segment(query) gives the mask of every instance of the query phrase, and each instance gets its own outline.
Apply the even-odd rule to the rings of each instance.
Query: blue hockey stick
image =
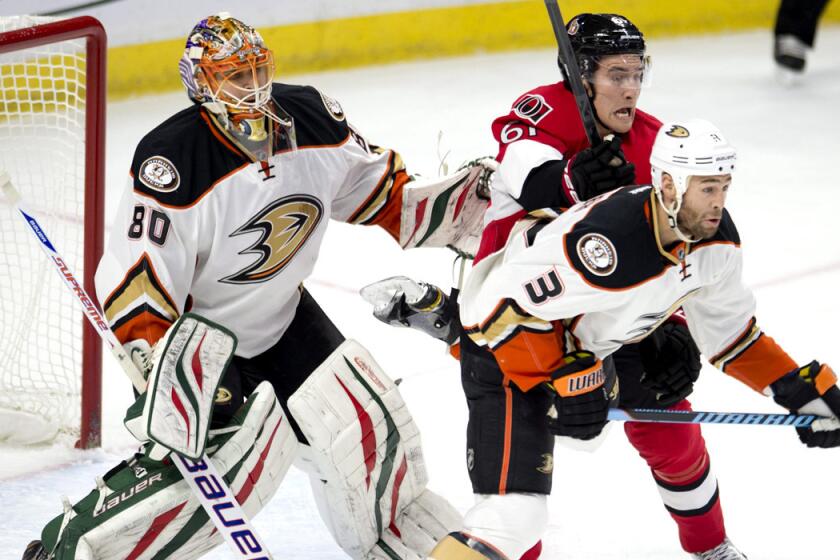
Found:
[[[621,421],[669,423],[692,424],[719,424],[742,425],[780,426],[793,426],[799,428],[806,428],[822,417],[813,415],[734,412],[688,411],[637,408],[631,409],[614,408],[608,411],[608,420]]]

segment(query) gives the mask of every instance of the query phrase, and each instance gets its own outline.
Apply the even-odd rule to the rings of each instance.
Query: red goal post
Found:
[[[107,34],[98,19],[86,16],[51,21],[47,18],[2,16],[0,20],[0,168],[7,170],[27,203],[40,214],[46,231],[80,274],[86,290],[94,294],[94,272],[102,254],[104,231],[104,161]],[[0,366],[0,439],[22,444],[49,441],[61,433],[75,439],[76,447],[97,447],[101,441],[101,342],[71,298],[59,293],[66,290],[49,279],[50,272],[32,259],[45,260],[19,225],[4,216],[0,220],[0,322]],[[8,205],[0,204],[0,212],[9,211]]]

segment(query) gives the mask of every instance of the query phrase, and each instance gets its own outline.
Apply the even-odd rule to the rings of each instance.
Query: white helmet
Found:
[[[737,156],[735,148],[729,143],[718,128],[708,121],[700,119],[691,119],[686,121],[665,123],[660,129],[655,140],[650,158],[652,182],[659,201],[668,215],[670,225],[681,240],[688,242],[694,241],[677,229],[677,215],[680,209],[690,176],[710,176],[734,173]],[[670,207],[665,205],[662,195],[662,173],[667,173],[672,177],[676,192],[674,204]]]

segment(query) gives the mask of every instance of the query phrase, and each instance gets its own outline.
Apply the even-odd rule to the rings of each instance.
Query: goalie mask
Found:
[[[678,216],[691,176],[712,176],[733,174],[738,154],[715,125],[703,119],[691,119],[686,121],[664,123],[658,132],[653,146],[650,159],[652,182],[659,202],[667,214],[670,227],[683,242],[697,242],[678,227]],[[670,205],[665,204],[663,194],[663,173],[669,174],[672,178],[675,190],[675,201]]]
[[[271,91],[275,68],[272,52],[265,45],[261,36],[255,29],[232,17],[226,11],[204,18],[192,29],[186,43],[185,51],[179,64],[181,76],[190,98],[197,103],[210,103],[227,113],[234,122],[250,119],[260,119],[265,116],[278,120],[270,111]]]

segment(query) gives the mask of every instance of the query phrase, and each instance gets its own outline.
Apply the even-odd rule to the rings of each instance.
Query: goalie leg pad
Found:
[[[43,545],[55,560],[110,560],[129,557],[139,560],[171,558],[190,560],[199,557],[223,541],[199,501],[170,460],[156,461],[140,454],[121,464],[97,481],[97,488],[74,506],[66,505],[64,514],[51,521],[42,532]],[[247,516],[251,518],[268,503],[285,475],[296,453],[297,441],[270,384],[262,382],[225,428],[211,431],[207,446],[208,454],[227,482]]]
[[[310,376],[288,401],[288,407],[309,442],[311,452],[301,456],[300,466],[309,472],[322,517],[339,545],[353,558],[424,559],[437,541],[460,526],[460,514],[447,502],[426,489],[427,477],[418,430],[394,382],[387,376],[364,348],[353,340],[347,340]]]

